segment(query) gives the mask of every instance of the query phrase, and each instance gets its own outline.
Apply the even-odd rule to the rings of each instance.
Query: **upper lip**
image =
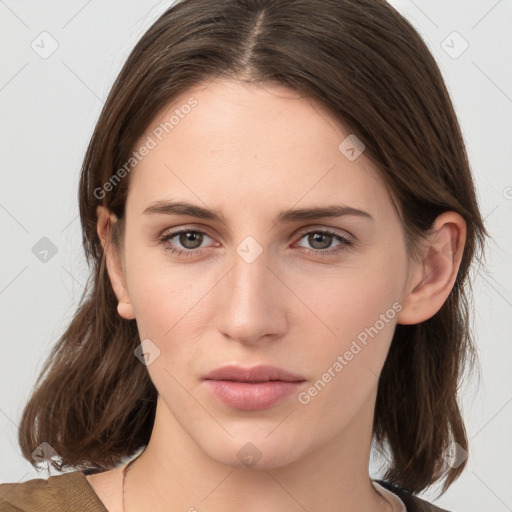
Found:
[[[215,369],[206,375],[205,380],[223,380],[243,382],[262,382],[276,380],[289,382],[300,381],[305,381],[303,377],[273,366],[265,365],[259,365],[248,368],[234,365],[228,365]]]

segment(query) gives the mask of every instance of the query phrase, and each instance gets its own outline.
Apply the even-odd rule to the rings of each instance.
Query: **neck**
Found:
[[[374,401],[375,396],[371,396],[363,412],[365,417],[360,417],[331,439],[320,439],[315,448],[283,466],[278,460],[269,458],[267,464],[253,467],[246,467],[234,456],[232,464],[220,462],[207,455],[181,427],[172,413],[159,398],[151,439],[143,453],[136,459],[130,468],[125,490],[125,512],[148,510],[155,512],[189,511],[232,512],[243,510],[249,512],[295,512],[299,510],[317,510],[322,509],[346,512],[356,510],[387,511],[391,510],[387,501],[373,488],[368,472],[371,437],[371,429],[363,429],[361,425],[372,425]],[[234,441],[225,436],[227,441],[224,448],[228,454]]]

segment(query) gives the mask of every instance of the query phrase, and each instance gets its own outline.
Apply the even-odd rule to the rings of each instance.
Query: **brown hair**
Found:
[[[184,0],[173,5],[151,26],[133,49],[113,86],[99,118],[84,159],[79,186],[79,204],[85,254],[92,271],[74,317],[48,357],[20,423],[19,440],[23,455],[32,462],[31,453],[41,442],[47,442],[61,455],[62,467],[110,469],[148,443],[153,426],[157,394],[144,365],[132,354],[140,342],[135,320],[126,321],[117,314],[117,303],[105,266],[104,252],[97,233],[96,207],[102,203],[121,220],[113,226],[113,241],[121,251],[125,204],[129,182],[128,175],[106,191],[104,185],[128,161],[136,143],[156,114],[169,102],[192,87],[213,78],[222,77],[253,83],[278,83],[324,104],[336,119],[366,144],[365,155],[375,163],[398,202],[408,249],[413,255],[419,239],[427,233],[437,216],[446,211],[457,211],[467,223],[467,239],[456,281],[446,302],[433,317],[417,325],[398,325],[380,379],[374,419],[374,440],[389,451],[385,479],[416,494],[444,477],[443,493],[461,473],[466,461],[454,468],[443,463],[443,452],[454,440],[467,452],[468,443],[457,395],[467,365],[472,368],[476,360],[469,320],[469,269],[475,257],[481,258],[487,233],[481,218],[462,134],[448,93],[435,60],[412,25],[383,0]]]

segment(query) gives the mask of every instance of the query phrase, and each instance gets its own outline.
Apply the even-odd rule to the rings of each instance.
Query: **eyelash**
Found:
[[[353,242],[346,237],[336,232],[324,229],[325,230],[312,230],[301,233],[299,241],[309,234],[320,234],[333,236],[340,244],[333,249],[319,250],[304,248],[309,256],[316,257],[326,257],[334,255],[348,249],[353,248]],[[205,235],[211,238],[206,232],[196,229],[182,229],[164,235],[158,238],[159,241],[164,244],[171,239],[183,233],[193,233]],[[188,257],[201,252],[201,249],[188,249],[190,250],[177,249],[171,246],[166,246],[165,250],[176,256],[184,256]]]

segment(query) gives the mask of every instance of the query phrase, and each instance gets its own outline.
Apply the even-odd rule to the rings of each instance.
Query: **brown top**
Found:
[[[75,471],[67,473],[51,476],[46,479],[38,478],[19,483],[0,484],[0,512],[104,512],[108,512],[82,472]]]
[[[0,512],[108,512],[86,478],[84,472],[75,471],[58,475],[51,476],[46,479],[39,478],[19,483],[0,484]],[[408,512],[450,512],[444,509],[439,508],[401,488],[393,486],[383,480],[376,480],[379,484],[398,495],[405,505]]]

